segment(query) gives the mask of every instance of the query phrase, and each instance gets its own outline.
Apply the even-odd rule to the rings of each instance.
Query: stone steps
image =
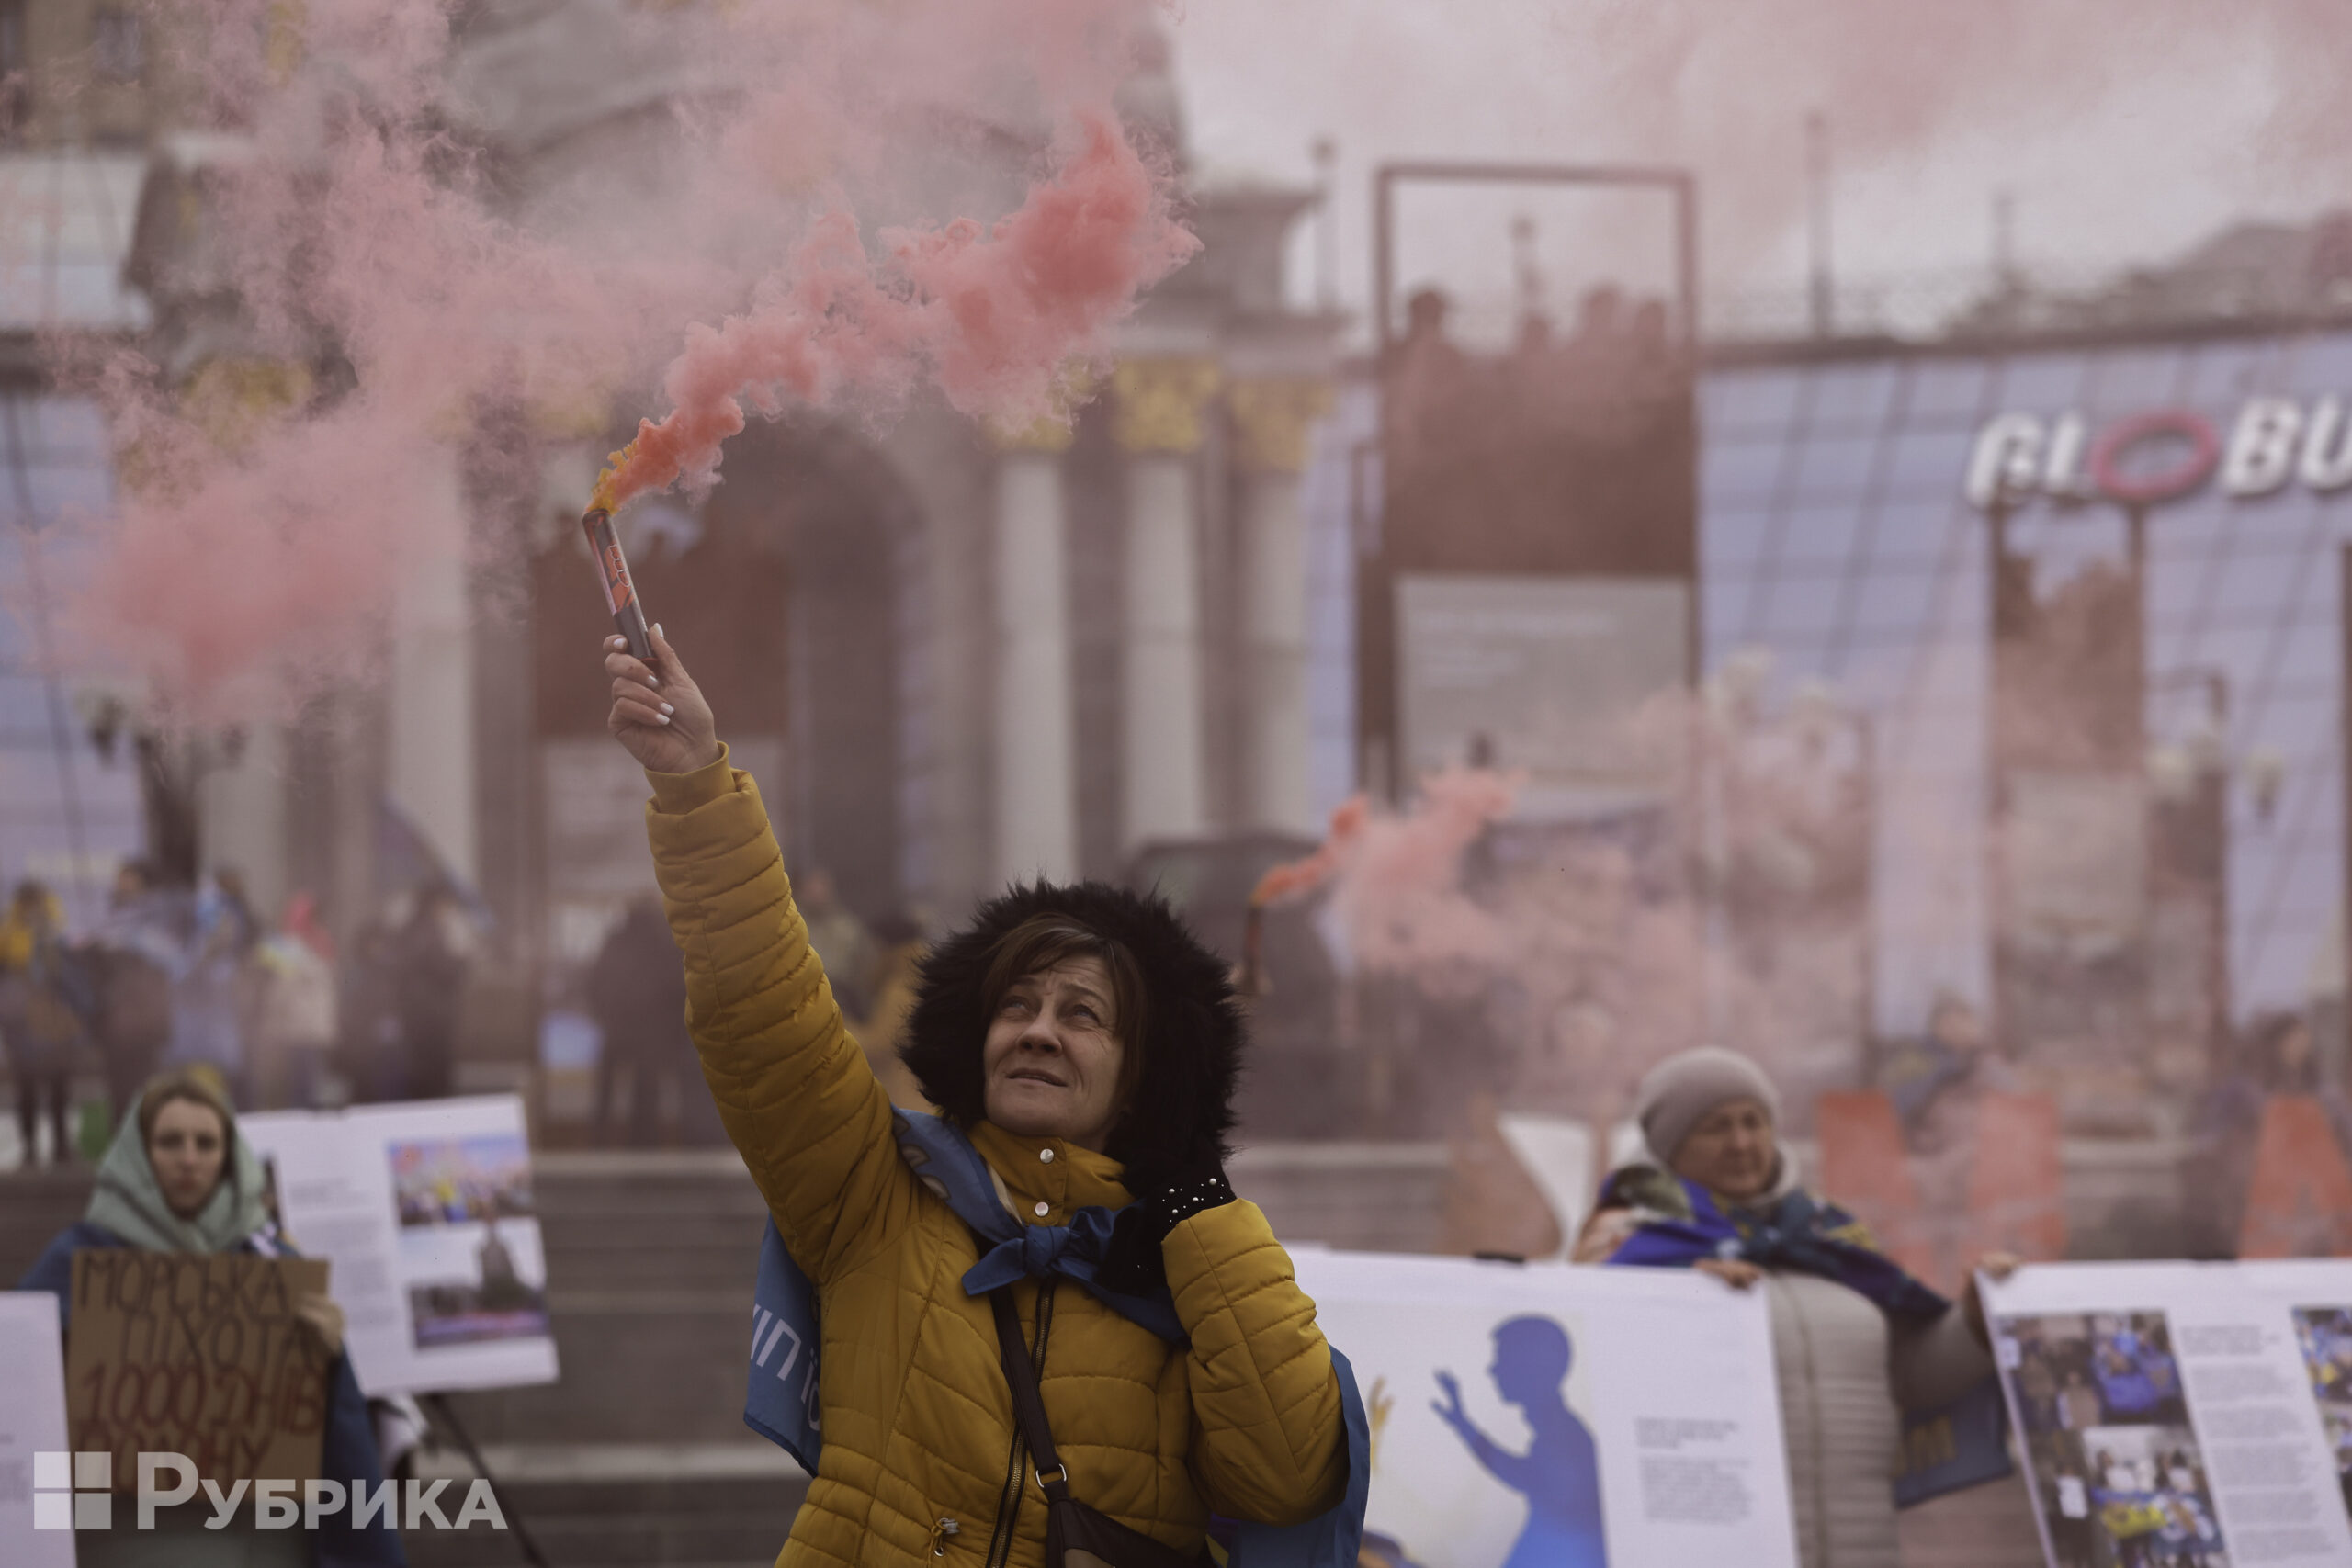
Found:
[[[717,1444],[578,1443],[489,1446],[484,1452],[512,1524],[522,1523],[554,1568],[603,1568],[608,1564],[658,1564],[673,1568],[767,1568],[781,1549],[806,1489],[807,1479],[783,1452],[762,1440]],[[426,1529],[403,1533],[413,1568],[500,1568],[525,1561],[515,1536],[478,1523],[465,1531]],[[475,1471],[461,1459],[445,1450],[427,1457],[418,1469],[424,1481],[448,1477],[442,1512],[454,1517]]]

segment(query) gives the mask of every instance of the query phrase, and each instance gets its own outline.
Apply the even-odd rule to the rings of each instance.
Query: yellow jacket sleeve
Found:
[[[1297,1285],[1290,1260],[1257,1205],[1238,1201],[1194,1214],[1169,1232],[1162,1252],[1180,1319],[1193,1339],[1187,1367],[1193,1410],[1193,1475],[1211,1508],[1230,1517],[1278,1526],[1302,1522],[1337,1504],[1346,1483],[1348,1462],[1341,1399],[1327,1341],[1317,1324],[1314,1303]]]
[[[723,751],[718,761],[690,774],[647,774],[655,793],[648,807],[649,838],[673,932],[684,955],[689,1030],[723,1123],[766,1201],[791,1257],[820,1286],[911,1222],[917,1188],[895,1146],[889,1100],[849,1032],[793,901],[779,850],[752,777],[730,767]]]

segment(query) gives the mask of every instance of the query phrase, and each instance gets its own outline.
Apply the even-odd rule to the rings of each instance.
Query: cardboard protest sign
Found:
[[[326,1290],[326,1262],[227,1254],[173,1254],[125,1247],[76,1252],[66,1363],[73,1450],[111,1451],[116,1489],[128,1491],[135,1483],[139,1452],[182,1453],[197,1465],[199,1478],[229,1486],[241,1480],[307,1480],[319,1476],[328,1399],[328,1356],[313,1332],[294,1312],[297,1298]]]

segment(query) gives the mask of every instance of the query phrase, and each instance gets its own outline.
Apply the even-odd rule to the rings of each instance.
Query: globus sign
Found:
[[[2186,497],[2219,474],[2222,490],[2233,498],[2249,499],[2275,492],[2293,480],[2321,494],[2352,487],[2352,425],[2344,399],[2330,394],[2307,406],[2293,398],[2268,396],[2248,400],[2238,412],[2225,441],[2206,415],[2189,409],[2162,410],[2135,414],[2093,433],[2082,414],[2071,412],[2052,418],[2016,412],[1996,414],[1978,431],[1964,481],[1967,500],[1979,510],[2041,496],[2073,503],[2106,500],[2132,506],[2150,506]]]

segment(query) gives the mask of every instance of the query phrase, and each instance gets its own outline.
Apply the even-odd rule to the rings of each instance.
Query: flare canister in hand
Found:
[[[582,525],[597,565],[615,625],[627,642],[631,655],[649,663],[653,657],[647,621],[607,509],[594,505],[582,516]]]

